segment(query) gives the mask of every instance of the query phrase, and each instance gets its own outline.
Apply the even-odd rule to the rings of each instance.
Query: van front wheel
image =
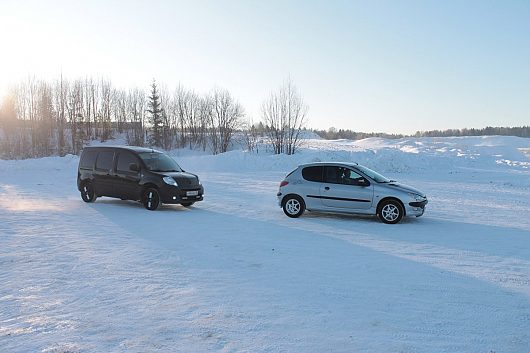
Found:
[[[93,185],[89,182],[85,182],[82,187],[81,190],[81,196],[84,202],[90,203],[95,201],[97,197],[96,196],[95,191]]]
[[[143,201],[144,207],[148,210],[154,211],[155,210],[159,207],[160,203],[160,196],[158,190],[154,188],[149,188],[144,192]]]

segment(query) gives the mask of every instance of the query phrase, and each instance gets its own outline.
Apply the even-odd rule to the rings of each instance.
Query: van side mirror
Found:
[[[139,165],[135,163],[131,163],[130,165],[129,163],[129,170],[136,172],[139,172],[140,170],[140,169]]]

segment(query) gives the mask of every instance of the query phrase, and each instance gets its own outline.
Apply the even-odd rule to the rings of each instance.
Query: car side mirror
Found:
[[[370,185],[370,184],[366,179],[362,178],[360,179],[358,179],[358,185],[361,186],[366,187]]]
[[[136,172],[139,172],[140,170],[140,169],[139,165],[135,163],[131,163],[130,165],[129,163],[129,170]]]

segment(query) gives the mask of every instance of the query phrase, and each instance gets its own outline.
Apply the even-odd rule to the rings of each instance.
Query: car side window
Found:
[[[340,167],[330,166],[326,166],[324,172],[325,176],[324,180],[327,184],[328,183],[340,184]]]
[[[330,166],[325,168],[325,182],[330,183],[336,184],[353,185],[365,185],[365,183],[360,181],[367,181],[364,177],[350,169],[346,167]]]
[[[120,152],[118,156],[117,167],[117,172],[128,173],[135,173],[136,175],[136,172],[130,170],[129,168],[130,164],[134,163],[138,164],[138,160],[136,156],[129,152]]]
[[[315,182],[322,182],[323,180],[323,167],[321,166],[313,166],[309,167],[305,167],[302,171],[302,175],[305,180]]]
[[[348,168],[343,168],[345,169],[343,175],[342,182],[343,184],[352,185],[366,185],[367,182],[365,178],[359,174],[352,170]]]
[[[99,170],[104,170],[108,171],[112,169],[113,168],[113,164],[114,152],[112,151],[101,151],[103,152],[99,152],[96,163],[96,169]]]

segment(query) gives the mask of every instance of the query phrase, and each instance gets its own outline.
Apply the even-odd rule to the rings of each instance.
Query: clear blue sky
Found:
[[[247,1],[21,1],[1,0],[0,5],[0,94],[4,93],[9,85],[31,75],[47,79],[57,78],[62,71],[66,77],[104,76],[120,87],[138,86],[147,89],[153,77],[172,90],[178,83],[202,93],[216,86],[228,88],[256,121],[260,120],[260,103],[289,76],[296,83],[309,107],[309,126],[317,128],[347,128],[359,131],[376,131],[408,133],[418,130],[472,127],[530,125],[530,1]]]

